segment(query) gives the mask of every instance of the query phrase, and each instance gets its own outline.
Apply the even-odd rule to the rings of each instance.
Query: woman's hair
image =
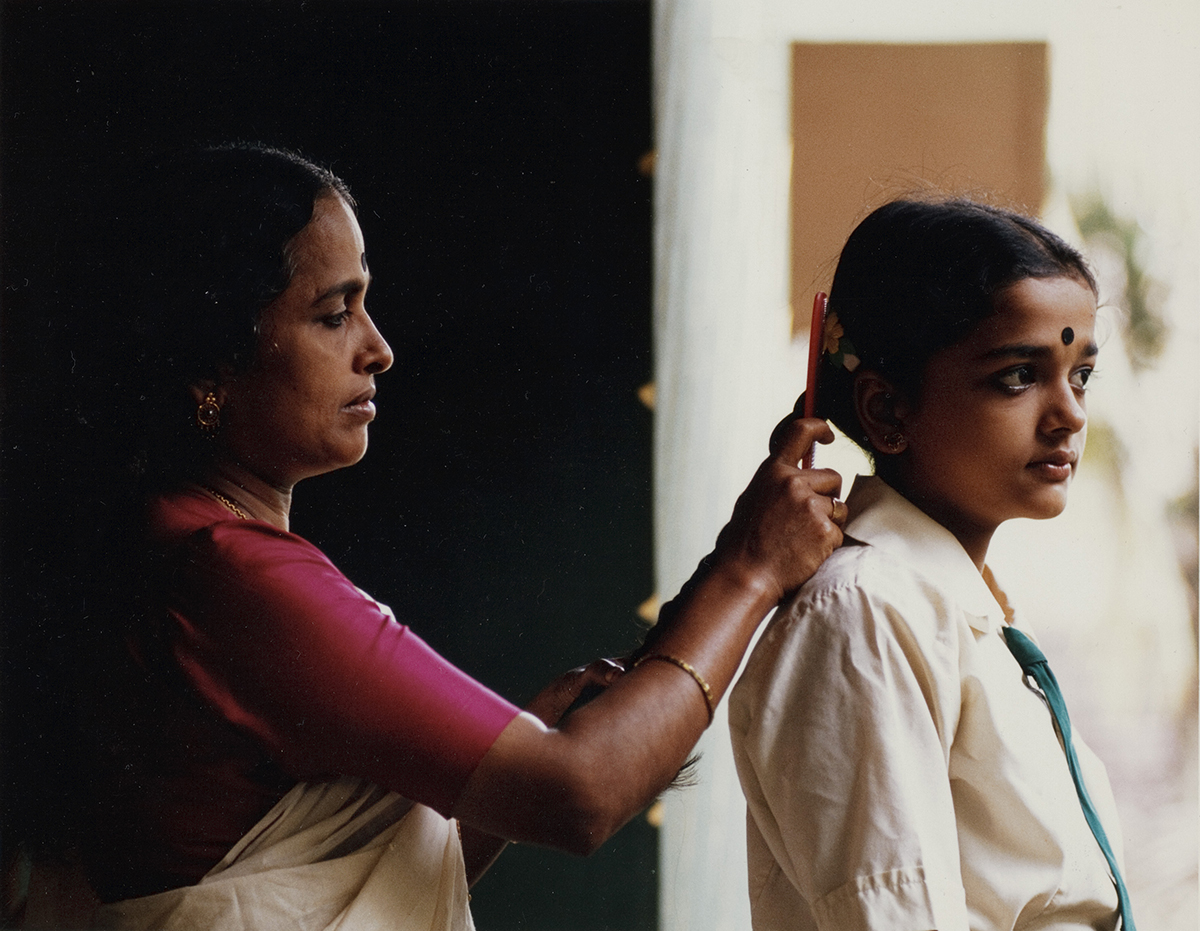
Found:
[[[94,371],[122,396],[117,403],[127,422],[115,432],[128,434],[132,468],[156,484],[205,459],[204,440],[195,426],[195,406],[187,387],[203,379],[215,379],[224,366],[237,370],[253,362],[261,313],[287,286],[293,272],[290,244],[311,218],[316,199],[332,194],[355,206],[346,184],[334,174],[291,151],[252,144],[230,144],[175,153],[152,160],[111,208],[105,233],[105,310],[92,321],[105,331],[80,349]]]
[[[959,199],[942,200],[898,200],[876,209],[856,227],[842,250],[829,297],[828,312],[835,317],[859,362],[853,372],[823,352],[819,373],[817,415],[830,420],[871,455],[873,450],[855,411],[854,373],[873,369],[917,404],[926,367],[933,355],[966,339],[981,321],[995,313],[997,296],[1006,288],[1026,278],[1070,277],[1096,292],[1095,279],[1079,252],[1034,220],[1000,208]]]

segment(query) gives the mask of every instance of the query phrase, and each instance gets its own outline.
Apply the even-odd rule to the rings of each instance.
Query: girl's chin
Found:
[[[1038,496],[1036,501],[1030,502],[1028,513],[1021,515],[1033,519],[1052,519],[1062,514],[1066,507],[1068,499],[1066,485],[1058,489],[1049,490]]]

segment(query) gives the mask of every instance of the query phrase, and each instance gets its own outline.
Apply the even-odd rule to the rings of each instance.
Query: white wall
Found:
[[[763,455],[771,425],[790,408],[804,381],[804,347],[791,344],[788,300],[789,44],[794,41],[1047,41],[1051,48],[1051,96],[1047,142],[1052,189],[1045,216],[1058,232],[1072,237],[1065,197],[1098,189],[1122,215],[1138,218],[1147,233],[1149,267],[1171,290],[1166,310],[1175,335],[1157,371],[1135,378],[1122,363],[1118,339],[1105,347],[1091,401],[1093,417],[1110,420],[1131,454],[1120,496],[1101,477],[1080,477],[1068,515],[1050,525],[1014,526],[998,536],[991,559],[1051,647],[1068,659],[1062,676],[1075,714],[1094,745],[1119,751],[1127,728],[1172,719],[1196,663],[1187,628],[1187,605],[1160,517],[1163,502],[1185,490],[1194,478],[1198,411],[1196,303],[1200,286],[1200,3],[1146,0],[1135,5],[1079,0],[1026,0],[985,6],[917,0],[902,4],[853,0],[656,0],[654,18],[657,140],[655,334],[656,368],[656,542],[659,591],[669,598],[709,547],[738,493]],[[731,761],[723,710],[705,740],[701,786],[668,796],[663,827],[662,927],[672,931],[749,928],[744,875],[744,810]],[[1163,827],[1132,801],[1126,805],[1129,871],[1135,877],[1163,874],[1147,848]],[[1194,887],[1189,909],[1158,891],[1162,928],[1194,925]],[[1167,857],[1171,869],[1195,877],[1195,832],[1185,820],[1184,848]],[[861,460],[842,451],[822,454],[820,463],[845,469],[846,486]],[[1136,748],[1141,759],[1160,745]]]

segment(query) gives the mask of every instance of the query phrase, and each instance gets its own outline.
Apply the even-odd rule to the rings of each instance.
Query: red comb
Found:
[[[804,417],[815,417],[817,385],[820,359],[824,344],[824,336],[827,302],[827,295],[823,292],[817,292],[814,298],[809,337],[809,355],[804,410]],[[813,464],[813,451],[811,447],[802,460],[802,468],[811,468]]]

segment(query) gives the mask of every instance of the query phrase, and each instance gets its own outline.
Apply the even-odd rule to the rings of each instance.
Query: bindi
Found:
[[[360,256],[360,263],[363,271],[366,272],[367,270],[367,262],[364,251]]]
[[[1061,338],[1064,345],[1068,346],[1072,344],[1075,336],[1073,329],[1070,327],[1065,327],[1062,331]]]

